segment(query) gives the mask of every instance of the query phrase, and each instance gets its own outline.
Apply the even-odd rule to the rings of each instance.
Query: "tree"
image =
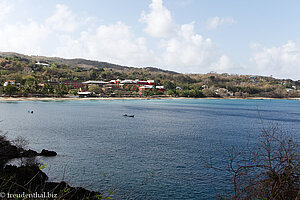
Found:
[[[27,94],[31,94],[39,92],[38,91],[38,84],[36,80],[32,78],[28,79],[27,79],[22,89],[22,92],[27,95]]]
[[[291,135],[286,134],[276,126],[271,126],[268,128],[263,128],[261,135],[259,135],[255,144],[248,143],[248,144],[240,148],[234,147],[221,149],[226,160],[226,168],[217,168],[211,161],[208,166],[219,171],[230,173],[232,175],[233,185],[233,192],[230,194],[225,194],[226,198],[235,199],[271,199],[275,200],[280,199],[293,200],[298,199],[300,188],[300,174],[299,145]]]
[[[217,89],[215,87],[211,87],[207,89],[203,89],[202,91],[205,96],[210,97],[219,97],[218,93],[217,95],[215,91]]]
[[[197,97],[195,98],[200,97],[204,97],[203,93],[199,90],[195,89],[193,89],[189,91],[189,96],[192,97]]]
[[[75,96],[78,94],[78,90],[77,89],[73,89],[69,91],[69,93]]]
[[[65,84],[61,83],[59,84],[58,84],[54,90],[54,93],[62,97],[63,96],[66,94],[68,94],[68,89]]]
[[[90,85],[88,91],[95,93],[100,93],[101,91],[101,89],[99,85]]]
[[[180,89],[179,96],[184,97],[190,97],[190,95],[189,90],[181,90]]]
[[[47,95],[53,94],[54,91],[52,86],[49,84],[45,84],[40,91],[42,94]]]
[[[10,96],[15,95],[18,90],[18,88],[14,85],[8,82],[8,85],[4,87],[4,93]]]
[[[167,93],[167,95],[171,96],[175,96],[176,94],[176,90],[168,90]]]
[[[170,81],[166,81],[165,80],[164,85],[166,89],[167,90],[176,89],[176,85],[172,82]]]

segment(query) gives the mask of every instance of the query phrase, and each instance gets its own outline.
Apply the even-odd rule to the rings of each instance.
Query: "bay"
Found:
[[[209,169],[205,165],[205,160],[213,157],[217,165],[223,166],[225,162],[224,158],[218,150],[221,144],[226,147],[243,145],[252,140],[259,134],[263,126],[275,125],[292,134],[299,140],[300,120],[300,101],[292,100],[253,100],[191,99],[168,99],[164,100],[121,100],[47,101],[0,102],[0,130],[7,133],[8,138],[12,139],[22,135],[29,141],[29,148],[39,151],[43,149],[55,150],[59,155],[52,158],[39,158],[39,162],[47,165],[44,170],[52,181],[58,181],[65,180],[73,186],[81,186],[88,189],[104,191],[108,195],[110,189],[114,191],[113,197],[117,199],[215,199],[216,193],[231,189],[231,181],[230,177],[222,173]],[[123,114],[133,114],[134,118],[123,117]],[[33,114],[28,113],[28,110],[34,110]]]

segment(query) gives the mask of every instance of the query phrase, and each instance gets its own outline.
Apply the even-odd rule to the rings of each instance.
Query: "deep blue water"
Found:
[[[215,100],[201,99],[181,100],[120,100],[82,101],[62,101],[48,102],[44,101],[30,102],[0,102],[0,129],[7,133],[8,137],[12,139],[18,136],[24,136],[29,142],[29,148],[40,151],[44,148],[58,152],[58,156],[51,158],[40,158],[40,162],[47,165],[45,171],[51,180],[58,181],[63,179],[75,186],[82,186],[89,189],[100,190],[108,193],[109,189],[115,191],[114,198],[119,199],[215,199],[216,193],[231,188],[231,178],[221,173],[207,168],[204,161],[212,156],[216,161],[216,165],[222,167],[224,163],[224,158],[218,150],[220,143],[226,147],[246,144],[249,138],[258,134],[262,128],[261,119],[266,126],[270,123],[277,124],[285,131],[292,133],[299,139],[300,121],[300,101],[286,100]],[[136,118],[126,118],[121,115],[126,114],[134,114]],[[29,114],[27,110],[33,110],[35,114]]]

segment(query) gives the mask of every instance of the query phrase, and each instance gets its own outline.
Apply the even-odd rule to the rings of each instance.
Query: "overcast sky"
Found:
[[[12,51],[29,55],[57,56],[67,58],[83,58],[109,62],[124,65],[141,67],[152,66],[184,73],[206,73],[212,71],[245,74],[270,75],[280,78],[300,79],[300,0],[294,0],[285,1],[279,0],[155,0],[45,0],[0,0],[0,51]]]

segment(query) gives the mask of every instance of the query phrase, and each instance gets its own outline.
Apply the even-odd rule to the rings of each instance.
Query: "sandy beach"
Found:
[[[127,97],[121,98],[123,97],[111,97],[107,98],[95,97],[82,98],[74,97],[61,97],[59,98],[53,97],[7,97],[0,97],[0,102],[11,101],[58,101],[77,100],[81,100],[79,101],[86,100],[153,100],[158,99],[156,100],[163,99],[233,99],[231,100],[238,99],[243,99],[262,100],[282,99],[289,100],[300,100],[300,98],[276,98],[258,97],[238,98],[229,98],[231,97],[223,98],[215,98],[211,97],[203,98],[197,98],[177,97],[155,97],[151,98],[151,97],[146,98],[138,97],[133,97],[131,98]]]

